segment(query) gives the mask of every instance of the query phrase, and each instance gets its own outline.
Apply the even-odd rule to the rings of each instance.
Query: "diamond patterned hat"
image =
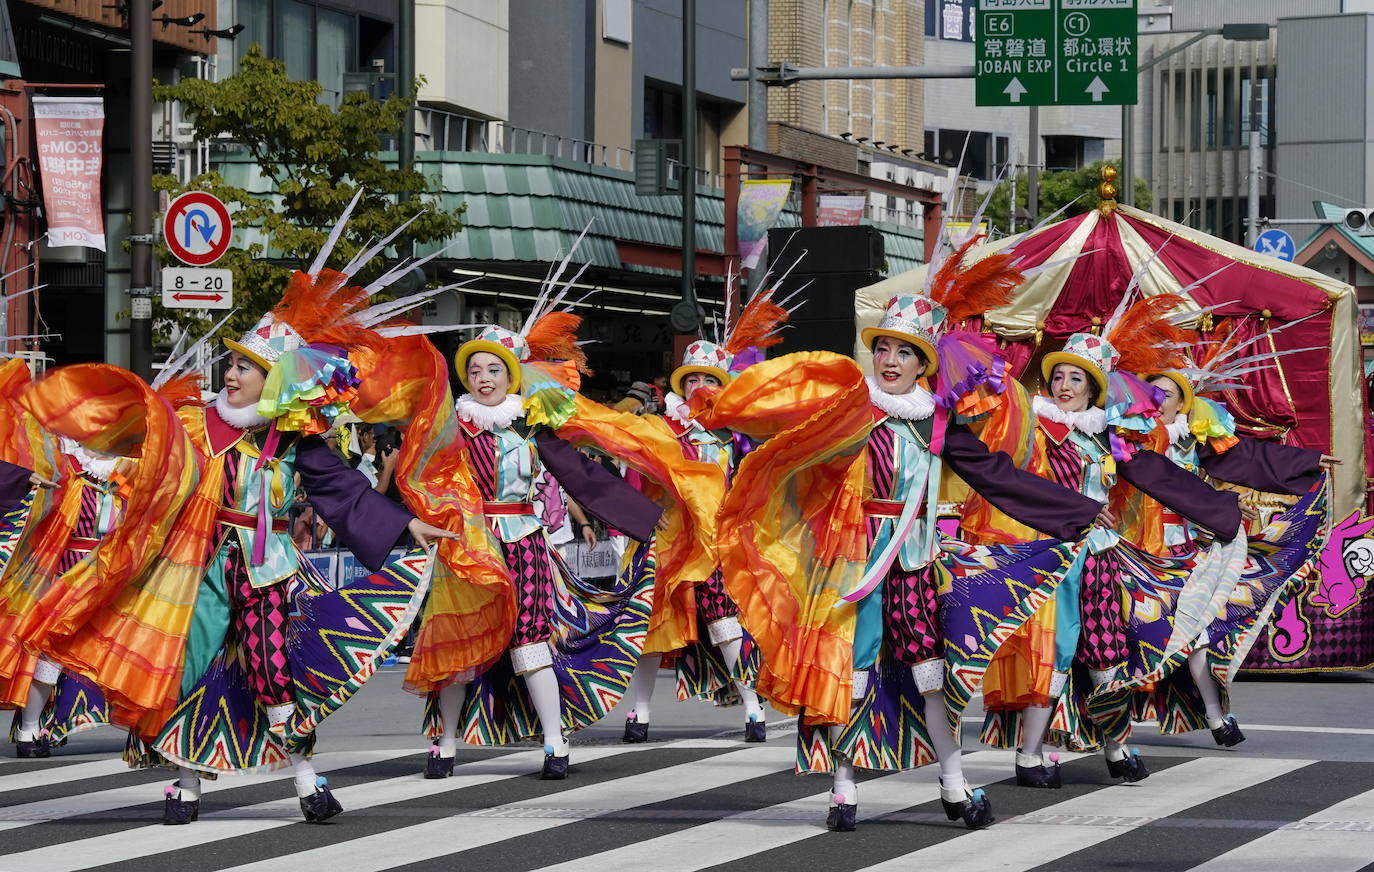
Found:
[[[934,375],[938,368],[936,339],[946,320],[947,312],[943,306],[922,295],[905,294],[893,297],[888,303],[883,318],[877,327],[864,328],[861,335],[864,345],[871,349],[878,338],[885,336],[909,343],[917,347],[925,358],[924,376]]]
[[[521,369],[520,364],[530,359],[531,353],[529,344],[525,336],[495,325],[488,325],[473,339],[462,344],[455,354],[454,361],[459,378],[465,387],[469,388],[467,372],[468,361],[475,353],[486,352],[496,355],[506,364],[510,381],[508,393],[518,393],[521,381]]]
[[[732,380],[729,371],[735,357],[721,345],[705,340],[697,340],[690,344],[685,351],[681,364],[670,376],[671,389],[680,396],[686,396],[683,385],[686,378],[694,373],[712,376],[718,380],[722,386]]]
[[[271,370],[283,355],[302,347],[306,344],[304,338],[284,320],[277,319],[271,312],[262,317],[256,325],[237,340],[225,340],[224,344],[229,348],[243,355],[265,370]]]
[[[1047,390],[1050,383],[1054,367],[1059,364],[1068,364],[1080,367],[1096,382],[1098,389],[1095,405],[1105,407],[1107,391],[1107,374],[1116,368],[1120,360],[1120,352],[1105,338],[1089,333],[1075,333],[1070,336],[1061,351],[1049,353],[1042,360],[1041,369],[1043,380]]]

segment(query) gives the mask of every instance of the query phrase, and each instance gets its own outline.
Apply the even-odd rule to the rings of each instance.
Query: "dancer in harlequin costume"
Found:
[[[98,689],[80,676],[65,674],[59,665],[46,657],[19,653],[14,664],[6,662],[1,703],[17,709],[10,735],[19,758],[49,758],[51,748],[76,732],[108,721],[104,700]],[[120,458],[98,456],[65,438],[61,444],[64,473],[56,496],[57,510],[70,516],[72,504],[76,510],[56,573],[66,573],[89,556],[122,519],[127,494],[126,475],[117,470]],[[16,574],[30,563],[23,552],[16,556]]]
[[[1100,336],[1084,333],[1071,335],[1062,350],[1043,357],[1041,371],[1048,396],[1035,396],[1037,471],[1050,479],[1099,500],[1108,500],[1118,477],[1228,544],[1209,549],[1206,567],[1158,563],[1125,542],[1111,529],[1097,529],[1089,534],[1080,583],[1060,586],[1054,607],[1045,609],[1003,656],[985,683],[985,708],[990,711],[983,741],[1009,748],[1020,738],[1015,769],[1020,786],[1060,787],[1059,765],[1046,766],[1041,752],[1048,731],[1073,748],[1104,748],[1110,775],[1135,782],[1149,776],[1144,760],[1124,746],[1130,732],[1129,693],[1118,683],[1142,671],[1147,630],[1170,630],[1173,610],[1186,611],[1180,592],[1186,582],[1201,592],[1229,569],[1238,572],[1245,553],[1237,495],[1218,491],[1142,445],[1140,439],[1162,450],[1155,420],[1156,402],[1150,388],[1126,369],[1149,369],[1176,354],[1178,335],[1168,332],[1165,316],[1186,302],[1175,295],[1158,295],[1126,308],[1130,291]],[[1122,601],[1136,598],[1150,607],[1123,613]],[[1008,664],[1017,656],[1022,658],[1017,668]]]
[[[718,568],[707,579],[674,586],[666,579],[655,585],[655,603],[648,637],[634,675],[634,709],[625,722],[624,743],[647,742],[654,682],[665,653],[674,656],[680,697],[696,696],[722,703],[738,698],[745,706],[745,742],[766,742],[766,712],[753,686],[757,670],[757,655],[751,640],[747,648],[737,609],[723,585]],[[718,465],[726,482],[740,461],[742,444],[729,430],[709,430],[691,418],[688,404],[698,389],[719,389],[752,359],[753,349],[769,347],[781,341],[775,332],[789,313],[772,300],[772,289],[755,297],[728,331],[723,344],[700,339],[688,345],[680,365],[670,376],[671,391],[666,398],[666,422],[687,457]]]
[[[1204,394],[1218,396],[1224,391],[1249,389],[1240,379],[1246,373],[1267,369],[1281,353],[1242,353],[1266,334],[1244,342],[1224,341],[1205,345],[1196,362],[1151,376],[1148,382],[1163,393],[1159,419],[1169,437],[1168,458],[1188,471],[1257,490],[1300,498],[1299,503],[1279,513],[1278,523],[1267,525],[1251,545],[1251,564],[1219,615],[1203,632],[1188,657],[1188,675],[1204,707],[1202,723],[1220,746],[1233,747],[1246,739],[1234,715],[1229,713],[1229,683],[1234,674],[1233,665],[1242,662],[1256,634],[1280,602],[1292,597],[1294,583],[1304,579],[1321,538],[1306,527],[1321,510],[1318,500],[1323,468],[1340,460],[1313,450],[1265,442],[1236,435],[1234,419],[1222,404]],[[1158,719],[1164,732],[1180,732],[1197,726],[1196,712],[1188,716],[1192,694],[1187,692],[1187,680],[1179,676],[1153,684],[1146,697],[1152,705],[1137,715]],[[1176,556],[1188,555],[1195,546],[1192,528],[1179,516],[1167,511],[1162,513],[1163,543]],[[1282,567],[1285,551],[1298,553],[1287,561],[1299,567],[1293,577],[1281,571],[1259,572],[1253,564]]]
[[[650,538],[657,523],[683,536],[671,561],[696,566],[709,565],[709,548],[703,546],[669,480],[681,475],[693,480],[719,473],[713,465],[686,462],[671,435],[654,430],[646,420],[593,404],[576,394],[577,369],[586,362],[574,336],[580,318],[554,309],[563,297],[548,289],[519,333],[490,325],[456,351],[455,367],[467,392],[456,400],[457,438],[464,454],[455,475],[471,478],[468,494],[496,545],[498,565],[483,564],[479,572],[456,572],[434,588],[407,672],[406,688],[427,696],[426,728],[435,741],[426,768],[427,779],[451,776],[458,738],[471,743],[499,744],[542,735],[545,755],[541,778],[562,780],[568,774],[570,746],[563,729],[580,729],[602,718],[626,691],[647,623],[650,574],[625,580],[606,591],[581,581],[564,565],[533,510],[532,499],[539,474],[546,468],[582,509],[642,542]],[[594,444],[658,483],[669,482],[668,515],[653,500],[575,449],[574,444]]]
[[[992,806],[982,791],[970,791],[961,770],[958,720],[998,642],[1044,603],[1072,564],[1072,547],[1059,543],[974,549],[938,536],[936,523],[941,472],[950,469],[999,508],[1053,537],[1076,539],[1100,516],[1102,504],[1020,470],[1007,453],[992,450],[961,422],[979,416],[987,427],[1009,427],[1015,443],[1017,390],[991,343],[979,334],[953,328],[1006,301],[1021,277],[1005,256],[995,256],[968,268],[963,247],[932,273],[930,294],[894,297],[879,327],[864,330],[863,340],[873,351],[873,376],[866,379],[853,360],[826,353],[796,353],[755,365],[702,405],[698,418],[706,427],[728,426],[766,441],[742,461],[718,519],[725,586],[740,608],[742,623],[763,650],[757,690],[779,710],[800,715],[799,772],[833,772],[834,786],[827,827],[851,832],[858,812],[854,768],[904,769],[939,761],[941,802],[949,818],[977,828],[993,822]]]
[[[453,535],[425,523],[372,489],[364,475],[348,468],[318,437],[355,394],[358,381],[350,356],[379,351],[384,339],[371,327],[381,316],[365,302],[398,274],[393,270],[366,288],[348,286],[348,279],[391,239],[361,254],[339,272],[323,266],[352,209],[351,203],[309,271],[293,273],[281,302],[239,340],[225,342],[230,351],[223,389],[210,405],[183,409],[172,433],[109,426],[161,401],[135,377],[112,367],[74,366],[57,369],[23,396],[26,407],[47,427],[99,451],[161,458],[186,452],[196,460],[177,486],[190,495],[173,522],[164,514],[135,515],[160,534],[158,556],[146,571],[126,575],[118,588],[81,624],[52,635],[38,648],[57,662],[94,680],[106,694],[112,721],[131,729],[130,762],[136,765],[174,764],[180,776],[166,791],[163,823],[188,824],[198,817],[201,775],[290,767],[305,821],[320,822],[343,810],[309,760],[316,726],[355,692],[406,630],[425,593],[425,558],[417,552],[381,570],[389,551],[407,530],[421,544]],[[335,590],[315,575],[290,538],[286,523],[298,477],[315,511],[376,575]],[[74,586],[68,573],[57,587]]]

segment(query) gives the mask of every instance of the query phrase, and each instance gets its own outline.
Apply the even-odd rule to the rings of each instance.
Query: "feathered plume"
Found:
[[[1016,266],[1015,259],[1010,254],[995,254],[971,264],[965,264],[965,258],[978,240],[977,236],[965,240],[955,252],[941,263],[931,283],[931,298],[946,309],[948,323],[955,324],[983,315],[990,310],[1010,303],[1016,289],[1024,279],[1022,271]]]
[[[1233,330],[1224,339],[1202,343],[1198,352],[1179,369],[1192,383],[1197,394],[1217,393],[1229,390],[1243,390],[1252,387],[1242,382],[1242,376],[1272,368],[1277,368],[1277,359],[1283,356],[1319,350],[1315,347],[1262,351],[1254,350],[1257,344],[1288,328],[1301,323],[1323,312],[1319,312],[1284,324],[1241,342]],[[1217,326],[1224,328],[1227,322],[1223,321]]]
[[[200,373],[187,372],[177,375],[170,378],[157,387],[156,393],[169,402],[174,409],[180,409],[186,407],[198,406],[202,404],[202,398],[201,394],[203,379]]]
[[[767,348],[781,343],[780,327],[788,320],[789,312],[784,307],[773,301],[771,289],[766,293],[758,294],[745,306],[739,317],[728,333],[724,347],[729,354],[735,355],[749,348]]]
[[[324,268],[315,275],[297,271],[291,277],[281,299],[273,310],[274,317],[287,323],[309,344],[324,343],[346,347],[366,347],[380,353],[385,345],[381,337],[373,330],[360,324],[353,318],[366,308],[369,294],[365,288],[346,285],[348,275]]]
[[[590,374],[587,357],[578,342],[576,334],[582,320],[580,316],[567,311],[549,311],[542,315],[530,325],[525,338],[529,345],[532,360],[570,360],[581,373]]]
[[[1184,364],[1184,358],[1181,348],[1187,337],[1184,331],[1170,321],[1169,316],[1179,307],[1187,304],[1186,299],[1176,294],[1159,294],[1136,301],[1108,322],[1104,336],[1122,356],[1117,368],[1134,373],[1153,373],[1176,368]]]

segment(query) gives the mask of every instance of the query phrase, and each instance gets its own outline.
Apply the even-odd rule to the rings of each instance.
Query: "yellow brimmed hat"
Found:
[[[862,342],[870,351],[878,338],[886,336],[914,345],[920,350],[925,358],[925,368],[921,375],[931,377],[938,369],[938,356],[935,343],[937,332],[946,319],[946,311],[944,307],[927,297],[919,295],[897,295],[888,302],[882,321],[875,327],[864,328],[861,334]]]
[[[690,344],[685,351],[681,364],[670,376],[670,388],[680,396],[687,396],[682,384],[688,376],[697,373],[714,377],[723,386],[729,383],[732,377],[729,370],[734,358],[722,345],[705,340],[697,340]]]

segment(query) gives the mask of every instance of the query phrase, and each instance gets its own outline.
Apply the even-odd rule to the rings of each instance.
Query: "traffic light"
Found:
[[[1346,228],[1356,233],[1357,236],[1366,237],[1374,237],[1374,209],[1367,208],[1347,209],[1342,222]]]

